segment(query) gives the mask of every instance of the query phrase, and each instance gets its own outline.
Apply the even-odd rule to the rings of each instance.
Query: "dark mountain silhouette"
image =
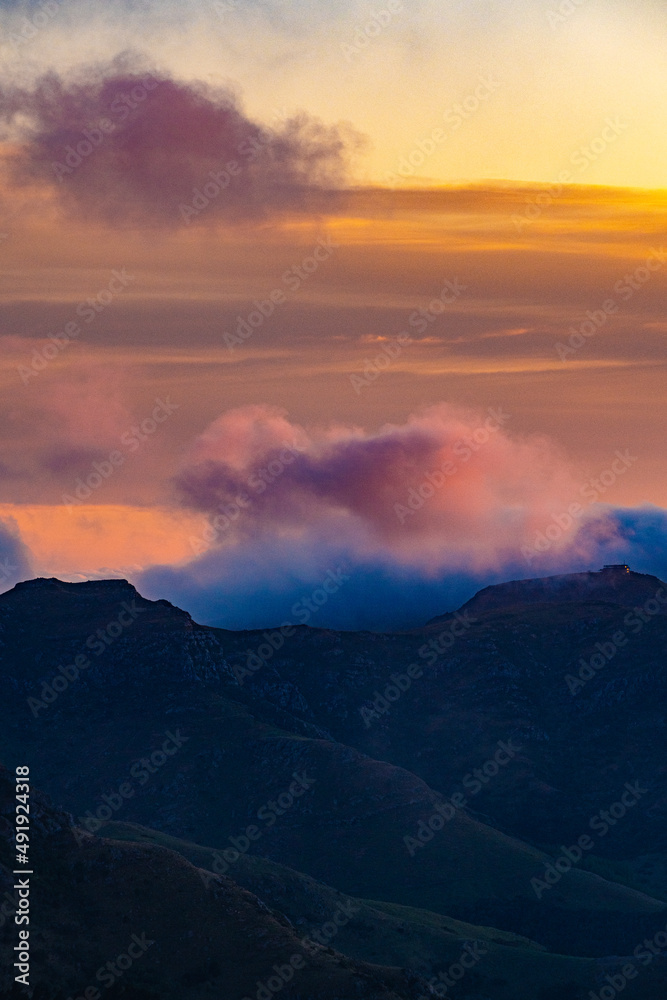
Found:
[[[283,997],[408,997],[429,994],[424,980],[447,970],[471,940],[486,952],[455,988],[461,997],[524,1000],[587,997],[667,924],[667,776],[665,742],[667,620],[661,580],[613,569],[488,588],[458,611],[415,630],[393,634],[343,633],[300,626],[287,636],[275,629],[235,632],[201,626],[167,601],[147,601],[126,581],[29,580],[0,597],[0,657],[5,698],[0,706],[0,756],[9,767],[28,763],[34,784],[72,814],[63,836],[45,836],[44,855],[55,874],[44,902],[43,980],[73,996],[84,988],[102,947],[93,940],[77,953],[77,940],[119,905],[113,886],[126,875],[104,876],[104,858],[115,857],[130,881],[146,886],[146,916],[157,915],[170,951],[181,949],[180,925],[161,911],[173,905],[174,883],[189,901],[187,931],[206,930],[212,972],[184,965],[179,997],[253,997],[273,964],[249,956],[232,925],[251,893],[285,932],[315,931],[340,898],[360,907],[331,943],[350,980],[329,989],[338,974],[312,965],[307,978],[280,989]],[[647,1000],[664,992],[665,963],[656,955],[626,993]],[[217,916],[206,905],[196,918],[201,880],[192,867],[221,875],[225,888]],[[174,976],[166,959],[147,976],[145,997],[172,995],[160,976]],[[69,946],[47,936],[60,904],[72,926]],[[586,834],[593,843],[577,857],[571,849]],[[58,974],[49,981],[48,954],[54,955]],[[74,888],[64,872],[82,872]]]
[[[551,603],[602,601],[629,607],[653,598],[657,589],[661,587],[661,581],[653,576],[634,572],[624,565],[607,566],[597,572],[589,572],[534,579],[520,580],[487,587],[480,591],[459,610],[466,610],[473,614],[521,605]],[[444,615],[435,617],[429,624],[444,620]]]
[[[256,982],[276,976],[297,990],[292,996],[315,996],[331,1000],[347,995],[374,1000],[409,1000],[421,980],[399,970],[356,963],[328,949],[303,946],[303,938],[286,919],[224,875],[204,874],[178,854],[156,844],[122,842],[71,831],[71,817],[52,807],[38,794],[33,796],[32,859],[39,876],[33,882],[31,946],[34,950],[31,983],[38,997],[64,998],[71,991],[99,988],[135,1000],[179,1000],[183,997],[239,997],[256,991]],[[1,942],[0,988],[3,996],[26,996],[25,986],[13,988],[10,936],[3,927]],[[11,823],[13,811],[14,776],[0,769],[0,817]],[[11,850],[6,838],[0,838],[0,877],[5,894],[12,897]],[[131,957],[130,967],[116,961],[118,955]]]

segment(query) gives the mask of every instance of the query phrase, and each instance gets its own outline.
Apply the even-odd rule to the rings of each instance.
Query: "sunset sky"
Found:
[[[128,577],[149,597],[167,597],[202,621],[238,628],[296,620],[292,607],[333,572],[348,578],[310,624],[379,628],[415,623],[454,606],[487,583],[627,562],[635,569],[667,576],[667,500],[665,367],[667,267],[666,13],[659,0],[615,0],[376,4],[281,2],[1,3],[0,214],[1,319],[0,590],[31,576]]]

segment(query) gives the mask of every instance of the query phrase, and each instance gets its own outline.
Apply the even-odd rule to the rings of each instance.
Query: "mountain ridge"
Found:
[[[656,576],[634,572],[623,564],[594,571],[572,574],[563,574],[546,577],[515,580],[488,586],[480,590],[457,610],[463,612],[476,613],[507,608],[520,604],[529,604],[592,601],[604,601],[630,607],[636,602],[649,600],[655,596],[656,592],[667,585]],[[431,618],[427,624],[431,625],[447,618],[448,613]]]
[[[440,623],[458,613],[474,613],[501,609],[518,605],[569,602],[588,600],[603,601],[628,607],[640,600],[649,600],[667,584],[651,574],[638,573],[623,564],[592,571],[513,580],[483,587],[459,607],[436,616],[413,628],[418,629]],[[122,577],[72,582],[62,581],[57,578],[36,577],[19,583],[0,595],[0,609],[8,603],[19,605],[36,597],[51,598],[61,595],[70,595],[86,602],[116,600],[137,600],[144,604],[170,609],[194,622],[189,612],[163,598],[154,600],[144,597],[134,585]],[[200,626],[238,633],[254,632],[278,627],[270,624],[260,628],[246,629],[222,629],[218,626]],[[343,630],[365,632],[369,630]]]
[[[358,930],[386,960],[378,937],[390,914],[395,935],[409,924],[410,947],[396,949],[420,976],[426,952],[450,963],[455,943],[432,930],[449,922],[491,929],[503,941],[511,934],[539,945],[519,958],[533,969],[522,1000],[585,999],[601,971],[667,922],[665,886],[667,793],[665,706],[667,699],[667,616],[662,608],[634,631],[622,624],[639,585],[643,596],[654,588],[653,578],[626,574],[615,601],[535,601],[484,610],[451,616],[407,633],[360,633],[299,626],[287,637],[269,629],[237,632],[200,625],[167,601],[149,601],[123,580],[67,584],[51,579],[24,584],[0,597],[0,660],[5,696],[0,702],[0,759],[30,766],[32,780],[74,817],[78,826],[105,840],[104,822],[122,824],[122,840],[154,840],[201,865],[204,843],[225,854],[226,876],[234,881],[234,857],[240,854],[238,879],[287,919],[304,915],[294,895],[300,878],[311,878],[312,899],[333,899],[331,892],[373,902]],[[499,953],[487,970],[476,966],[460,996],[512,999],[511,963]],[[629,640],[603,660],[575,696],[565,677],[608,645],[624,626]],[[594,845],[552,887],[543,889],[545,877],[586,832]],[[558,955],[568,956],[580,984],[568,986]],[[627,787],[637,790],[632,809],[622,804]],[[83,650],[91,665],[74,669]],[[601,822],[611,809],[623,822]],[[661,995],[642,987],[641,1000]]]

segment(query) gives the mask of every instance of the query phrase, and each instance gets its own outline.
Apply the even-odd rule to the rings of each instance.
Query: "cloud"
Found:
[[[667,510],[648,503],[635,508],[620,508],[602,504],[593,504],[584,515],[580,526],[564,539],[564,543],[552,552],[546,553],[535,561],[535,570],[549,569],[552,573],[560,568],[575,565],[596,566],[605,564],[627,563],[635,570],[655,575],[663,579],[667,579]]]
[[[460,604],[481,587],[502,581],[595,569],[608,562],[626,562],[639,571],[667,576],[667,512],[657,507],[620,509],[583,499],[578,471],[549,439],[511,434],[511,416],[500,409],[477,413],[440,403],[412,415],[402,424],[387,424],[374,432],[342,425],[308,429],[289,421],[284,411],[268,406],[248,406],[224,413],[195,441],[175,484],[182,506],[208,515],[209,528],[190,540],[196,557],[184,566],[151,568],[142,574],[139,584],[147,593],[185,605],[200,620],[233,628],[249,628],[302,620],[304,602],[331,572],[348,578],[306,621],[310,625],[386,629],[411,627]],[[575,518],[566,513],[577,499],[580,511]]]
[[[272,128],[253,123],[242,110],[237,95],[230,87],[180,82],[164,73],[152,72],[136,57],[123,55],[106,64],[79,70],[68,79],[50,70],[30,88],[6,83],[0,98],[0,121],[13,146],[8,162],[10,182],[17,187],[33,184],[46,185],[68,212],[116,225],[172,226],[263,218],[270,213],[330,208],[336,191],[347,182],[349,158],[362,142],[360,135],[345,124],[328,126],[303,112]]]
[[[136,582],[142,592],[153,599],[165,598],[189,610],[197,621],[233,629],[267,628],[287,622],[345,629],[390,631],[415,627],[440,614],[455,610],[481,588],[510,580],[527,579],[600,569],[605,563],[627,563],[634,570],[667,579],[667,511],[652,507],[627,509],[609,508],[593,506],[560,549],[547,552],[530,564],[515,551],[506,550],[503,559],[487,572],[444,563],[437,573],[426,572],[423,567],[399,565],[388,552],[365,558],[343,540],[282,537],[249,539],[243,544],[228,549],[216,548],[185,566],[156,566],[139,575]],[[328,576],[342,572],[346,578],[321,607],[317,593]]]
[[[375,432],[341,425],[307,431],[289,422],[284,412],[271,407],[249,406],[230,411],[214,422],[194,444],[190,458],[175,480],[182,505],[212,515],[235,503],[243,503],[243,513],[225,534],[224,545],[261,534],[268,535],[312,533],[353,540],[360,551],[368,554],[387,550],[398,563],[432,569],[457,562],[469,564],[472,550],[480,550],[474,561],[489,568],[496,554],[522,541],[526,533],[561,505],[575,488],[572,470],[555,445],[546,438],[511,436],[506,429],[512,417],[500,407],[484,413],[470,412],[441,403],[409,417],[403,425],[387,424]],[[477,545],[480,534],[485,538],[484,546]]]
[[[30,409],[13,412],[13,440],[14,462],[34,479],[42,471],[64,478],[64,482],[71,481],[73,475],[89,467],[92,461],[107,458],[110,451],[118,447],[120,435],[131,425],[133,415],[126,402],[123,387],[123,369],[109,365],[82,364],[60,374],[57,380],[42,379],[39,393]]]
[[[12,518],[0,519],[0,593],[10,589],[18,582],[30,578],[32,574],[30,553],[21,539],[18,529]]]

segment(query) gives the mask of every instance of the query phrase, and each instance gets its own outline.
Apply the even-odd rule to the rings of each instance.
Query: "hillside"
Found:
[[[667,784],[664,765],[665,615],[644,610],[661,582],[626,573],[612,600],[602,600],[596,578],[586,601],[556,587],[568,600],[532,600],[537,587],[530,581],[525,602],[484,598],[489,610],[469,609],[406,634],[344,633],[301,627],[278,643],[276,630],[238,633],[201,626],[166,601],[147,602],[125,580],[70,584],[33,580],[0,597],[0,653],[7,696],[0,708],[0,755],[7,764],[28,763],[36,782],[92,833],[171,852],[204,869],[213,850],[234,861],[222,866],[227,879],[256,895],[295,927],[318,918],[339,894],[363,902],[363,915],[339,936],[340,947],[351,960],[401,966],[420,976],[451,961],[468,934],[491,943],[488,969],[466,979],[469,989],[482,980],[492,1000],[504,1000],[518,975],[529,999],[560,984],[585,997],[605,969],[666,925],[664,812]],[[581,660],[621,631],[628,638],[574,694],[565,680]],[[591,843],[551,888],[543,880],[568,846],[587,834]],[[599,817],[622,799],[623,818],[606,823]],[[644,973],[637,997],[649,997],[652,979]],[[383,699],[388,684],[397,686],[398,698]],[[261,658],[259,669],[247,669],[253,651]]]

